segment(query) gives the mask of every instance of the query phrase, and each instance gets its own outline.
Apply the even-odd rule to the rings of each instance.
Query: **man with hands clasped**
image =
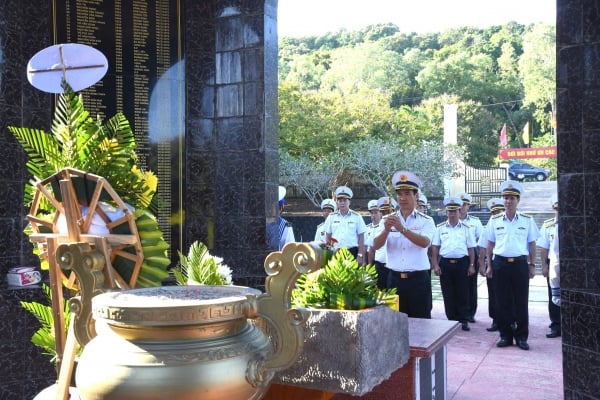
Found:
[[[349,208],[353,193],[349,187],[345,186],[340,186],[335,191],[335,198],[337,210],[329,215],[326,220],[323,228],[326,233],[326,243],[329,243],[333,237],[337,241],[334,245],[335,250],[345,246],[356,259],[360,265],[364,265],[366,262],[365,254],[364,237],[366,230],[366,225],[362,216]]]
[[[379,280],[385,283],[385,288],[396,288],[399,297],[400,311],[414,318],[431,318],[431,281],[429,260],[427,250],[431,243],[435,230],[435,225],[432,218],[422,213],[417,211],[418,190],[421,185],[420,179],[413,173],[406,171],[400,171],[393,174],[392,181],[396,193],[399,211],[384,217],[384,229],[374,240],[373,246],[375,250],[385,246],[387,259],[386,265]]]
[[[318,225],[316,229],[314,241],[321,243],[326,243],[326,233],[324,229],[325,221],[330,214],[336,211],[337,206],[334,200],[329,198],[325,199],[321,202],[321,210],[323,218],[323,222]]]

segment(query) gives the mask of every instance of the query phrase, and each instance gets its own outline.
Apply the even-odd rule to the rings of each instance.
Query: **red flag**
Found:
[[[507,137],[506,124],[504,124],[501,130],[500,137],[500,141],[502,146],[506,146],[507,144]]]

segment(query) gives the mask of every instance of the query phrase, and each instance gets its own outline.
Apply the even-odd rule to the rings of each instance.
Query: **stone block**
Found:
[[[305,326],[305,340],[302,353],[294,365],[276,375],[273,382],[313,389],[356,395],[364,394],[389,377],[395,371],[403,366],[409,360],[408,321],[407,315],[393,310],[385,306],[356,311],[332,310],[311,310],[311,314]]]

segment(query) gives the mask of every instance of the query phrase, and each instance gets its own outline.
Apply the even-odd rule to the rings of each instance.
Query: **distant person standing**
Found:
[[[370,244],[368,259],[374,261],[369,261],[369,264],[374,264],[378,275],[378,282],[377,286],[380,288],[384,288],[386,283],[382,277],[386,276],[384,270],[387,259],[385,245],[376,250],[373,246],[374,240],[385,228],[383,222],[380,222],[373,233],[373,239]],[[381,197],[377,200],[377,204],[383,219],[387,215],[391,214],[395,209],[397,204],[395,200],[387,196]]]
[[[367,207],[371,217],[371,222],[365,226],[367,229],[365,235],[365,246],[367,255],[366,259],[366,263],[373,265],[374,263],[374,259],[375,251],[372,247],[373,243],[374,235],[379,233],[379,229],[381,222],[382,215],[380,210],[378,206],[378,200],[370,200],[367,205]]]
[[[432,218],[416,210],[419,190],[421,183],[420,179],[412,172],[404,171],[398,171],[393,175],[392,180],[396,192],[399,211],[384,217],[384,230],[375,238],[373,247],[377,250],[385,245],[387,261],[382,279],[386,282],[385,288],[396,288],[399,297],[400,311],[414,318],[431,318],[431,282],[430,267],[427,251],[435,232],[435,225]]]
[[[322,216],[324,219],[317,227],[316,229],[314,241],[322,243],[326,243],[326,233],[324,229],[325,221],[330,214],[336,210],[336,202],[332,199],[324,199],[321,203],[320,207],[321,207]]]
[[[459,217],[462,222],[469,226],[473,233],[476,241],[478,241],[483,230],[483,226],[480,219],[469,214],[469,211],[473,197],[469,194],[464,192],[457,195],[462,199],[462,205],[459,211]],[[473,274],[469,276],[469,300],[468,321],[473,323],[476,322],[475,317],[478,304],[477,282],[478,278],[478,274]],[[478,265],[478,248],[475,251],[475,264]]]
[[[468,285],[470,276],[476,274],[474,263],[474,250],[476,243],[472,230],[464,222],[459,220],[459,210],[462,205],[462,200],[457,196],[449,196],[443,200],[448,220],[437,225],[432,241],[432,260],[434,273],[439,276],[444,303],[445,313],[448,319],[460,322],[464,331],[470,331],[468,322],[469,302],[469,294]]]
[[[378,206],[380,211],[382,215],[382,218],[392,213],[396,210],[397,206],[397,201],[392,198],[388,196],[383,196],[385,197],[380,197],[377,201]]]
[[[428,200],[421,190],[419,190],[417,204],[417,210],[422,213],[427,215],[428,204]]]
[[[335,191],[335,199],[338,210],[330,214],[325,221],[324,229],[326,233],[326,243],[333,237],[337,241],[334,245],[334,249],[345,247],[350,251],[357,260],[360,265],[364,265],[366,261],[365,258],[364,235],[366,231],[366,225],[362,216],[349,208],[351,199],[354,196],[352,190],[346,186],[340,186]]]
[[[561,337],[560,300],[560,281],[559,260],[558,237],[558,226],[559,206],[557,194],[551,196],[551,205],[555,213],[555,217],[545,221],[541,229],[539,238],[537,244],[540,249],[540,254],[542,273],[547,280],[548,292],[548,307],[550,322],[549,331],[546,335],[547,338]]]
[[[488,294],[488,313],[492,322],[490,327],[486,328],[487,331],[492,332],[498,331],[498,326],[496,320],[496,316],[495,293],[493,283],[491,278],[486,278],[486,283]],[[479,271],[482,276],[486,277],[486,268],[492,261],[487,259],[486,251],[488,242],[487,228],[488,224],[483,230],[478,242],[479,254],[478,264],[479,262]],[[504,212],[504,208],[503,199],[499,198],[492,198],[487,201],[487,207],[490,212],[490,218],[503,212]]]
[[[427,197],[419,188],[419,192],[417,202],[417,210],[422,213],[428,215],[427,210],[429,207],[429,203],[427,199]],[[433,270],[433,256],[431,250],[432,250],[430,245],[427,251],[427,256],[429,260],[430,269]],[[433,306],[433,302],[431,305]]]
[[[522,185],[516,181],[509,180],[502,183],[500,188],[506,212],[492,217],[488,224],[488,235],[487,258],[492,261],[486,272],[487,276],[493,279],[497,310],[497,321],[500,337],[497,347],[504,347],[511,346],[514,338],[518,347],[524,350],[529,350],[528,340],[529,328],[528,301],[529,297],[529,280],[535,276],[536,241],[539,236],[539,231],[532,217],[516,210],[523,191]],[[516,323],[516,329],[512,330],[513,312]]]
[[[281,214],[283,212],[285,204],[286,188],[283,186],[279,186],[279,202],[278,200],[279,214],[278,226],[279,234],[279,251],[283,248],[286,243],[293,242],[295,241],[293,230],[291,223],[282,217]]]

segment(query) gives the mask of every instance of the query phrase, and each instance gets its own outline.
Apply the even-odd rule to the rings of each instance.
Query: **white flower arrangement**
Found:
[[[210,254],[207,247],[202,242],[196,241],[190,246],[190,248],[187,256],[178,251],[180,263],[173,271],[179,285],[232,285],[232,271],[228,266],[223,263],[223,259]]]
[[[223,284],[227,285],[231,285],[233,284],[232,277],[232,271],[227,265],[219,263],[218,266],[218,272],[221,277],[225,283]]]

